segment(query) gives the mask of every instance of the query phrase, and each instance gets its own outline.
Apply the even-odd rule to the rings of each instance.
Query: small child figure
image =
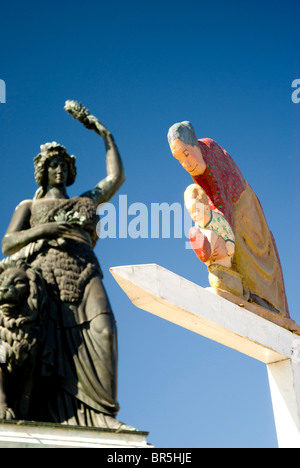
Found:
[[[210,208],[208,198],[204,190],[197,184],[191,184],[186,189],[184,195],[185,205],[191,217],[196,224],[190,231],[190,242],[198,258],[208,266],[212,264],[218,264],[230,268],[232,267],[232,259],[235,248],[235,238],[231,227],[222,214]]]

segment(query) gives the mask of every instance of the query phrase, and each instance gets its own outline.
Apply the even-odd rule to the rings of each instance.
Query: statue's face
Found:
[[[48,186],[55,187],[59,187],[66,186],[66,184],[68,177],[68,170],[69,172],[68,164],[64,157],[58,156],[50,160],[48,164]]]
[[[26,273],[23,269],[17,268],[11,268],[3,272],[0,276],[0,303],[1,309],[3,313],[8,313],[10,309],[22,304],[25,299],[28,295],[29,291],[29,282]]]
[[[180,162],[184,169],[188,171],[192,176],[196,176],[202,174],[205,170],[206,166],[203,159],[200,147],[197,145],[192,145],[188,144],[177,138],[170,143],[170,147],[173,155]]]
[[[192,184],[185,189],[184,197],[185,205],[193,220],[195,222],[199,224],[199,227],[204,227],[207,219],[210,220],[210,211],[208,199],[204,190],[197,184]]]
[[[198,141],[192,124],[188,121],[184,121],[182,122],[176,123],[168,130],[168,139],[171,151],[174,157],[179,160],[184,169],[189,172],[193,176],[197,176],[201,174],[205,171],[206,167]]]

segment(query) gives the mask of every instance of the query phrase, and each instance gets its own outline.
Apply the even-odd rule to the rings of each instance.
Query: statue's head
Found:
[[[45,190],[48,184],[48,173],[50,162],[58,158],[62,159],[66,162],[68,170],[66,181],[66,186],[70,186],[74,183],[76,176],[76,168],[75,164],[76,160],[75,156],[70,156],[67,152],[65,147],[54,142],[44,144],[40,146],[41,152],[34,158],[35,178],[37,184]]]
[[[188,120],[175,124],[168,130],[168,140],[172,154],[180,162],[184,169],[188,171],[193,176],[201,175],[204,171],[206,166],[202,154],[193,126]]]
[[[210,213],[209,202],[206,194],[204,190],[197,184],[190,184],[186,189],[184,193],[184,199],[185,205],[194,222],[195,222],[201,227],[205,227],[203,226],[207,223],[203,221],[210,218]]]
[[[37,306],[45,301],[41,298],[45,295],[44,288],[44,282],[41,276],[40,270],[34,268],[22,260],[14,260],[9,258],[9,257],[0,262],[0,317],[3,315],[9,315],[13,316],[19,314],[21,309],[26,302],[31,310],[38,310],[40,306]]]
[[[15,313],[20,307],[27,298],[29,294],[29,279],[24,268],[18,267],[14,267],[3,271],[0,276],[0,307],[1,313],[5,314],[10,314],[11,310]]]

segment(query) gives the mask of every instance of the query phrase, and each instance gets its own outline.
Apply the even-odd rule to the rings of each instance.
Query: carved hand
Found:
[[[25,246],[40,239],[55,239],[61,237],[70,230],[65,224],[53,222],[20,231],[14,232],[10,232],[5,235],[2,241],[2,250],[5,255],[10,255],[15,253]]]
[[[71,100],[67,100],[65,104],[65,110],[73,116],[74,118],[83,123],[86,128],[93,130],[102,137],[106,137],[110,135],[110,131],[94,116],[90,114],[88,110],[81,104],[75,101]]]
[[[70,228],[66,224],[54,222],[50,222],[43,225],[41,225],[37,227],[38,233],[38,237],[41,238],[50,238],[50,239],[62,237],[64,234],[68,232]]]
[[[94,116],[93,115],[89,115],[84,122],[84,125],[86,128],[94,130],[98,135],[102,137],[108,137],[106,136],[110,135],[110,131]]]
[[[16,419],[15,415],[12,409],[7,407],[8,406],[4,404],[0,404],[0,419],[7,420],[12,420]]]

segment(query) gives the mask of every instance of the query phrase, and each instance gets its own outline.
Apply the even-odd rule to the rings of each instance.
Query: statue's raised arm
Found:
[[[106,150],[106,165],[107,173],[106,177],[99,182],[93,189],[83,195],[91,197],[96,205],[109,201],[125,181],[125,176],[123,164],[117,147],[113,137],[111,133],[106,126],[98,120],[95,116],[91,115],[85,107],[76,101],[68,100],[65,104],[65,110],[73,116],[74,118],[83,123],[85,127],[94,131],[100,136],[103,137]]]

